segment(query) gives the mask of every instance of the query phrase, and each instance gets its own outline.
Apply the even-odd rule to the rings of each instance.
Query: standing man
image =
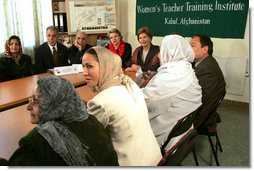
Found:
[[[58,31],[57,27],[53,26],[49,26],[46,30],[47,42],[46,42],[41,45],[36,49],[35,50],[35,62],[37,73],[40,73],[47,72],[47,69],[51,69],[55,67],[61,66],[65,66],[69,65],[68,60],[67,51],[67,47],[63,45],[58,42],[59,31]]]
[[[220,118],[219,114],[215,111],[216,112],[211,113],[215,103],[220,94],[225,90],[226,85],[223,74],[216,60],[212,55],[213,51],[213,43],[210,38],[204,35],[196,35],[192,37],[190,42],[195,54],[195,64],[194,66],[196,75],[199,81],[199,83],[202,89],[202,106],[194,121],[194,127],[200,131],[205,130],[210,127],[216,128],[219,117]]]
[[[85,32],[83,31],[79,31],[76,35],[75,42],[68,50],[68,56],[71,64],[82,64],[82,58],[87,49],[88,49],[93,46],[89,44],[87,44],[87,36]]]

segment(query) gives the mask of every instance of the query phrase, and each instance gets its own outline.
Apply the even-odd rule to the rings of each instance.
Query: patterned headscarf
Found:
[[[9,58],[10,58],[14,59],[16,64],[19,65],[19,62],[23,53],[21,42],[20,38],[18,36],[14,35],[13,35],[7,40],[6,40],[5,44],[5,48],[4,57]],[[17,57],[14,57],[10,51],[10,44],[12,39],[13,41],[13,39],[18,41],[19,46],[19,50],[18,55]]]
[[[76,91],[72,84],[68,81],[60,77],[52,76],[44,76],[40,77],[37,83],[39,92],[39,113],[40,111],[39,123],[36,127],[38,131],[47,141],[54,150],[56,152],[61,156],[68,165],[88,165],[88,160],[92,160],[91,159],[87,151],[88,147],[79,140],[76,135],[71,132],[65,125],[64,123],[70,123],[75,121],[80,122],[88,118],[88,113],[87,113],[85,105]]]

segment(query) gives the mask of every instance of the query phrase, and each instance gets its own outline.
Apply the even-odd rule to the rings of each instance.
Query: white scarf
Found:
[[[193,78],[195,78],[195,74],[190,62],[193,62],[194,58],[194,53],[192,48],[186,40],[182,37],[178,35],[169,35],[164,37],[161,44],[160,53],[160,59],[161,65],[158,69],[158,73],[150,80],[146,87],[142,89],[145,99],[153,100],[157,100],[165,98],[173,95],[185,89],[193,82]]]

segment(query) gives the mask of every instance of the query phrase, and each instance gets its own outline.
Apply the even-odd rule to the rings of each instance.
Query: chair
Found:
[[[176,166],[180,165],[180,164],[192,150],[194,146],[196,134],[196,130],[192,129],[190,129],[177,143],[166,152],[164,154],[162,158],[158,164],[158,166]],[[197,165],[199,164],[197,163],[196,163]],[[196,160],[195,162],[197,162]]]
[[[181,164],[181,163],[191,151],[193,154],[194,159],[197,166],[199,165],[194,148],[194,144],[196,135],[196,130],[192,129],[190,129],[192,125],[194,119],[200,108],[199,108],[194,111],[188,115],[179,120],[178,121],[173,128],[169,134],[166,140],[162,146],[161,148],[162,158],[158,164],[158,166],[176,166]],[[171,139],[180,135],[182,134],[185,133],[183,137],[172,147],[167,151],[165,149]]]
[[[197,129],[197,134],[199,135],[203,135],[208,137],[209,143],[212,150],[213,155],[217,166],[220,166],[218,158],[218,148],[220,152],[224,152],[223,151],[218,135],[216,127],[208,127],[205,129]],[[211,113],[215,112],[222,102],[224,98],[226,92],[223,90],[217,99],[214,107]],[[217,122],[215,123],[220,123],[221,121],[220,117],[221,116],[217,115]],[[212,140],[213,135],[214,137],[215,135],[216,141],[215,146]],[[207,118],[210,116],[209,114]],[[195,152],[195,149],[194,150]]]

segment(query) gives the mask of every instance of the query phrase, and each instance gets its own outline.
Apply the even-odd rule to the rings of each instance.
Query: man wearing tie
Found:
[[[46,30],[47,42],[45,42],[35,49],[35,64],[38,75],[40,73],[47,72],[47,69],[51,69],[55,67],[62,66],[66,66],[70,64],[68,62],[67,47],[59,43],[58,42],[59,31],[58,31],[57,27],[53,26],[49,26]]]

